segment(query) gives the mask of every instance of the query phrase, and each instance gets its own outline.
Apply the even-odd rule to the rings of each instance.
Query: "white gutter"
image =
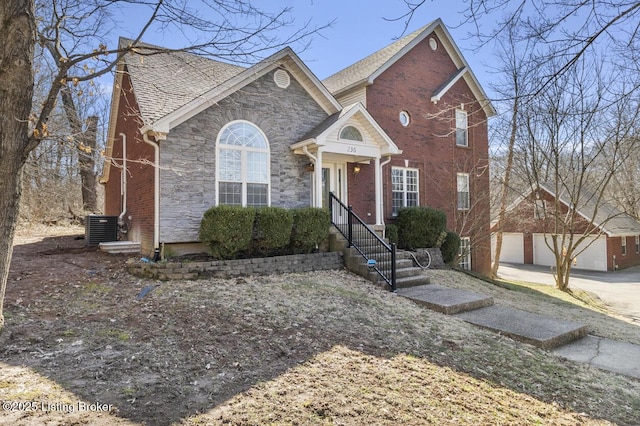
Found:
[[[122,133],[119,134],[122,139],[122,158],[123,156],[122,164],[123,168],[121,176],[121,193],[122,209],[120,214],[118,217],[118,225],[122,226],[124,223],[124,217],[127,211],[127,153],[126,134]]]
[[[143,133],[143,138],[144,142],[150,145],[154,148],[154,161],[153,165],[154,169],[154,235],[153,239],[154,249],[159,249],[159,217],[160,205],[159,201],[160,195],[159,164],[159,147],[158,143],[154,142],[149,139],[148,133]]]

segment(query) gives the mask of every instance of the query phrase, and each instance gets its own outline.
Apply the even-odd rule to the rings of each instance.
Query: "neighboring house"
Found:
[[[117,68],[108,135],[107,162],[101,181],[106,184],[105,214],[116,215],[129,227],[128,239],[140,241],[145,252],[150,252],[162,243],[171,244],[174,251],[182,252],[197,249],[199,223],[207,208],[220,204],[295,207],[325,205],[331,191],[368,223],[379,229],[393,221],[400,207],[427,206],[445,210],[449,228],[459,231],[467,248],[462,265],[486,273],[490,265],[489,240],[489,198],[487,118],[496,113],[442,22],[437,20],[321,82],[288,47],[248,69],[180,52],[163,53],[145,44],[123,58]]]
[[[607,202],[598,202],[595,195],[583,190],[580,195],[573,229],[567,235],[573,232],[573,237],[578,238],[584,235],[588,235],[577,249],[580,253],[573,258],[573,268],[580,269],[610,271],[640,264],[640,222]],[[567,217],[570,203],[565,193],[556,198],[553,185],[541,184],[539,190],[531,191],[526,197],[522,197],[509,208],[503,228],[503,239],[500,262],[551,266],[555,266],[555,255],[549,247],[552,243],[551,236],[556,228],[553,219],[557,199],[561,216]]]

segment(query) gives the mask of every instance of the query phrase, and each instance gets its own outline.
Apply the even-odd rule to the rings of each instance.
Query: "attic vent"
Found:
[[[290,77],[288,73],[284,70],[280,69],[274,73],[274,80],[277,86],[281,88],[286,89],[290,84]]]

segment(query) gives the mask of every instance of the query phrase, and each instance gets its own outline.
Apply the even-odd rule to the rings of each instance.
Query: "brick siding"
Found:
[[[385,220],[391,223],[391,166],[409,167],[419,169],[419,191],[420,205],[440,209],[446,213],[448,228],[456,231],[464,237],[470,237],[472,242],[472,269],[481,273],[487,273],[490,267],[488,142],[487,117],[464,79],[460,79],[436,105],[430,100],[438,89],[456,73],[457,69],[441,43],[436,51],[431,50],[428,44],[428,37],[376,78],[373,84],[367,87],[367,109],[403,152],[402,155],[392,157],[392,161],[383,170]],[[349,196],[357,213],[374,211],[374,200],[360,183],[364,184],[373,180],[373,169],[364,167],[350,189]],[[468,212],[457,211],[456,196],[457,192],[456,179],[459,172],[469,174],[472,209]],[[468,147],[457,147],[455,141],[455,111],[462,103],[468,114]],[[397,117],[402,110],[408,111],[411,117],[411,124],[404,128]]]

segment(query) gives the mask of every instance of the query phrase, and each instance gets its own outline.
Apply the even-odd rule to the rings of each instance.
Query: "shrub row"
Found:
[[[222,205],[208,209],[205,213],[201,222],[200,233],[200,241],[204,243],[209,247],[211,255],[218,259],[231,259],[236,258],[245,253],[254,256],[263,256],[292,253],[309,253],[315,250],[328,235],[330,226],[330,217],[327,210],[315,208],[305,208],[292,210],[276,207],[265,207],[257,208]]]

